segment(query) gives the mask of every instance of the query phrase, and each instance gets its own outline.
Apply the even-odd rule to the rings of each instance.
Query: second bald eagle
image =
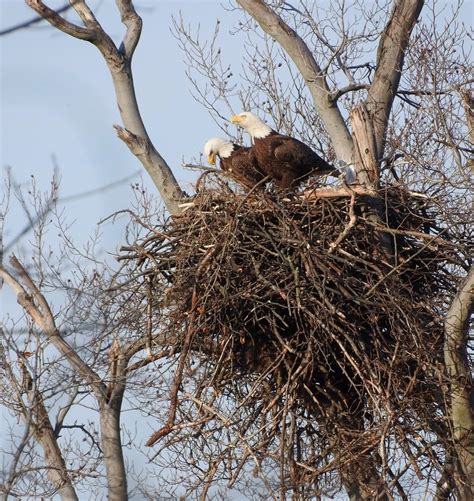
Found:
[[[203,151],[211,165],[215,165],[216,161],[216,157],[220,157],[220,166],[222,170],[226,172],[236,181],[240,184],[250,189],[259,183],[263,186],[263,181],[266,176],[259,167],[255,158],[255,153],[253,148],[246,147],[229,142],[219,138],[211,138],[205,143]]]
[[[263,173],[271,177],[276,186],[284,189],[295,188],[310,175],[324,175],[333,173],[336,169],[328,163],[304,143],[296,139],[279,133],[270,128],[256,116],[249,112],[244,112],[231,117],[231,122],[245,129],[252,136],[254,154],[259,167]]]

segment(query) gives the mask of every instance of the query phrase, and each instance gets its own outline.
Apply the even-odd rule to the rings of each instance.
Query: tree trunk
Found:
[[[387,126],[391,111],[393,101],[399,86],[405,56],[411,33],[423,8],[424,0],[395,0],[393,11],[379,42],[374,78],[368,92],[367,106],[373,121],[376,145],[376,157],[379,161],[383,156]]]
[[[153,145],[144,126],[138,107],[130,64],[126,64],[126,68],[117,69],[113,64],[108,63],[116,93],[117,103],[125,129],[133,135],[133,141],[125,141],[134,155],[138,158],[149,174],[158,189],[167,208],[173,215],[181,212],[180,204],[184,196],[169,166]],[[120,137],[124,139],[120,133]]]
[[[470,319],[474,310],[474,268],[473,266],[455,297],[448,311],[445,322],[445,331],[446,335],[444,349],[444,356],[446,368],[450,381],[451,415],[456,451],[462,475],[465,479],[465,484],[455,486],[469,499],[474,499],[474,418],[473,413],[474,395],[467,354],[467,338],[469,330]]]
[[[100,419],[101,441],[106,469],[108,486],[108,497],[109,501],[125,501],[128,499],[127,484],[127,479],[121,439],[120,416],[121,403],[123,395],[123,390],[120,395],[116,396],[111,403],[105,402],[101,403],[100,408]]]

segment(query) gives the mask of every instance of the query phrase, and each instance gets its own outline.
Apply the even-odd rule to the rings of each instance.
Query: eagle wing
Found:
[[[315,152],[309,146],[295,138],[287,136],[280,135],[280,137],[275,137],[275,147],[274,154],[276,159],[282,162],[286,162],[290,168],[294,168],[301,177],[312,172],[329,173],[335,169]]]
[[[234,151],[230,157],[221,160],[221,165],[222,169],[228,172],[235,181],[249,188],[253,188],[256,184],[260,182],[265,178],[265,174],[261,170],[258,165],[253,148],[234,145]]]

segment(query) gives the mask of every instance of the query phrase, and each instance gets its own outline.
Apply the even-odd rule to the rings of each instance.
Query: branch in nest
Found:
[[[344,240],[352,228],[355,226],[357,218],[354,212],[355,196],[355,192],[351,196],[349,211],[350,220],[344,230],[334,242],[330,244],[328,252],[330,254],[334,252],[342,241]]]

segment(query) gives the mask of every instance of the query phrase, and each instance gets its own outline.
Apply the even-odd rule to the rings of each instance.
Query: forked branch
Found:
[[[44,4],[42,0],[26,0],[27,4],[52,25],[61,31],[76,38],[89,41],[97,47],[103,55],[111,74],[116,94],[117,102],[124,128],[128,134],[119,134],[120,139],[129,138],[125,142],[134,155],[138,158],[149,174],[159,191],[166,206],[170,213],[175,214],[180,212],[180,202],[185,197],[170,167],[154,146],[147,132],[139,111],[135,92],[131,67],[132,58],[140,37],[142,26],[142,20],[135,10],[132,0],[117,0],[117,5],[121,18],[127,29],[120,48],[116,47],[113,41],[103,29],[85,0],[71,0],[74,8],[85,26],[78,26],[66,20],[58,13]]]
[[[411,33],[418,19],[424,4],[424,0],[396,0],[392,13],[379,42],[374,79],[369,89],[367,105],[372,117],[377,149],[376,154],[377,159],[382,159],[385,142],[386,131],[393,101],[398,89],[404,62],[405,53],[407,49]]]

